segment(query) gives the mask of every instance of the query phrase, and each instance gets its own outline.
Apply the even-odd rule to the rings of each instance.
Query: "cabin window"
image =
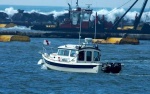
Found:
[[[58,51],[58,55],[69,56],[69,50],[63,49],[59,49]]]
[[[84,51],[80,51],[78,57],[79,62],[80,61],[84,61]]]
[[[63,55],[64,50],[60,49],[58,51],[58,55]]]
[[[73,57],[77,56],[76,55],[76,50],[71,50],[70,56]]]
[[[69,50],[64,50],[64,56],[69,56]]]
[[[94,61],[100,61],[100,53],[96,51],[94,51]]]
[[[91,51],[87,51],[86,55],[86,59],[87,61],[91,61],[92,59],[92,52]]]

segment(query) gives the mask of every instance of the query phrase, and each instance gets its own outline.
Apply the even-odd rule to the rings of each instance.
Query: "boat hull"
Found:
[[[55,62],[50,60],[45,57],[43,57],[44,64],[45,64],[47,68],[60,71],[73,72],[88,73],[98,73],[99,69],[99,64],[95,63],[91,64],[90,62],[89,64],[83,63],[74,63],[76,64],[70,63],[60,63],[55,61]]]

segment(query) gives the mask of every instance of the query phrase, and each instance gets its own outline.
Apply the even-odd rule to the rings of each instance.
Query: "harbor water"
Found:
[[[38,53],[42,50],[43,42],[44,38],[31,38],[31,42],[1,42],[0,45],[0,94],[150,94],[150,87],[149,89],[150,83],[150,48],[149,50],[150,45],[150,41],[146,41],[142,40],[139,45],[125,45],[103,44],[98,44],[101,49],[101,62],[119,62],[123,64],[122,71],[118,74],[111,74],[100,72],[96,74],[80,73],[63,72],[59,71],[52,70],[48,70],[41,65],[37,64],[42,55]],[[51,42],[50,46],[46,47],[47,48],[51,47],[55,48],[60,45],[67,44],[74,44],[78,43],[78,39],[52,38],[46,38]],[[57,51],[54,48],[53,51]]]

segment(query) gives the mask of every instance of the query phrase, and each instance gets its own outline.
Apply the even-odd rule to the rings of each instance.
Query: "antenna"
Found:
[[[94,39],[96,39],[96,31],[97,19],[97,13],[96,11],[95,22],[95,30]]]
[[[78,0],[77,0],[76,5],[77,8],[78,6]]]
[[[81,13],[80,16],[80,25],[79,38],[79,44],[80,46],[81,38],[81,34],[82,22],[82,18],[83,14],[82,16],[82,10],[79,12]]]

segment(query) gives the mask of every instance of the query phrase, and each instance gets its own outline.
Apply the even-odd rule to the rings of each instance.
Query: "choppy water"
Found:
[[[108,74],[100,72],[101,73],[95,74],[73,73],[67,72],[63,72],[51,70],[42,69],[41,65],[37,65],[38,60],[41,58],[40,54],[38,53],[42,48],[42,43],[44,39],[32,38],[30,42],[1,42],[0,45],[0,93],[3,94],[150,94],[150,72],[149,74],[150,68],[150,41],[140,41],[140,45],[123,45],[103,44],[99,45],[101,49],[102,55],[102,62],[119,62],[124,63],[124,66],[122,72],[118,74]],[[48,38],[51,42],[51,47],[56,47],[62,44],[71,43],[78,43],[78,39],[66,39],[52,38]]]

